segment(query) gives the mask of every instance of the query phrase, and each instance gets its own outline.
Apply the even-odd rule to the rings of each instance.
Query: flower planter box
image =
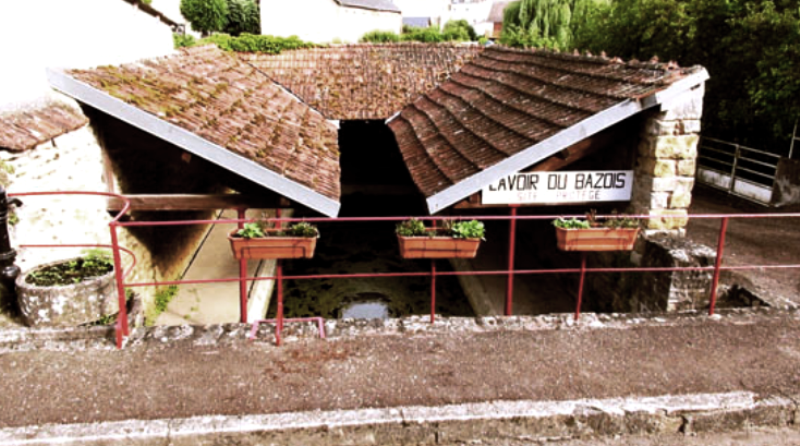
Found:
[[[43,286],[27,283],[27,278],[31,273],[47,267],[63,263],[73,259],[67,259],[40,265],[18,276],[16,282],[17,297],[21,313],[25,323],[29,326],[37,327],[46,326],[76,326],[96,321],[104,316],[119,312],[119,306],[115,275],[113,270],[105,275],[89,278],[75,284],[63,285]]]
[[[423,258],[437,259],[452,258],[475,258],[481,239],[457,239],[450,237],[406,237],[398,235],[401,256],[406,259]]]
[[[639,232],[639,228],[614,228],[566,229],[557,227],[556,229],[558,248],[565,251],[629,251],[633,249],[636,240]]]
[[[235,236],[237,231],[233,231],[228,236],[234,257],[239,260],[244,259],[279,259],[302,258],[313,258],[317,237],[268,237],[247,239]],[[279,232],[275,229],[265,231],[267,234]]]

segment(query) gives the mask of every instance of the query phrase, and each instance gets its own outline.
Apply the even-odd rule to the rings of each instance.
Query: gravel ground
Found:
[[[800,264],[800,218],[775,218],[771,219],[730,219],[724,254],[724,265],[747,265]],[[760,293],[770,298],[781,297],[800,305],[800,272],[796,269],[757,269],[755,270],[727,272],[722,275],[722,284],[739,284],[752,289],[759,288]],[[777,209],[772,209],[750,203],[707,188],[700,187],[695,193],[690,213],[696,214],[749,213],[789,213],[800,212],[800,206]],[[687,228],[687,237],[716,249],[720,225],[720,219],[696,219],[691,220]]]
[[[628,436],[612,438],[590,439],[583,440],[545,441],[506,440],[466,443],[456,443],[445,446],[460,446],[464,445],[477,446],[793,446],[800,445],[800,432],[796,429],[785,428],[781,429],[759,429],[743,432],[720,433],[691,436],[684,435]]]
[[[199,347],[182,341],[165,344],[154,341],[120,351],[90,350],[71,352],[37,351],[1,354],[0,427],[42,424],[184,417],[215,414],[231,415],[414,405],[433,405],[496,400],[559,400],[722,392],[744,390],[772,394],[800,395],[800,328],[794,315],[776,315],[758,325],[716,322],[692,326],[592,330],[580,329],[527,332],[456,333],[438,336],[420,335],[389,336],[331,341],[302,341],[277,348],[265,343],[248,344],[244,339],[231,345]]]

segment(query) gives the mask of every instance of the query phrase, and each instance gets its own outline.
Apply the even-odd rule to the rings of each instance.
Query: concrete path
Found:
[[[441,320],[443,330],[427,332],[410,324],[396,335],[363,336],[349,328],[327,341],[304,338],[279,348],[263,340],[251,344],[245,340],[246,326],[224,335],[212,329],[199,336],[184,328],[154,328],[122,352],[111,349],[7,351],[0,355],[0,408],[0,427],[142,419],[182,418],[203,415],[240,415],[306,411],[428,406],[508,400],[554,401],[749,391],[758,395],[800,395],[800,326],[796,312],[755,317],[689,318],[684,322],[644,325],[623,322],[611,328],[598,328],[598,319],[587,317],[581,325],[556,329],[509,329],[488,327],[485,331],[470,331]]]
[[[240,317],[239,300],[239,282],[234,282],[217,283],[179,286],[178,292],[164,312],[156,319],[156,325],[180,325],[187,324],[200,325],[238,322]],[[214,225],[210,231],[184,276],[184,280],[235,278],[239,276],[239,262],[233,257],[227,235],[233,229],[233,225]],[[248,283],[249,296],[248,315],[249,321],[265,317],[273,286],[272,280]],[[248,261],[248,277],[259,276],[270,276],[274,274],[275,261]],[[223,219],[236,219],[236,211],[226,211],[218,218]],[[264,211],[251,210],[247,212],[247,218],[260,218]]]

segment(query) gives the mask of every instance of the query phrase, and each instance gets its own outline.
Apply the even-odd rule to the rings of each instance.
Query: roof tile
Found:
[[[320,114],[299,101],[290,94],[238,58],[213,46],[183,50],[176,55],[118,67],[102,67],[91,70],[75,70],[68,72],[71,76],[128,103],[198,135],[217,145],[255,162],[327,197],[338,200],[340,193],[340,172],[337,129]]]
[[[25,151],[63,134],[77,129],[87,124],[88,120],[79,109],[59,102],[50,101],[28,109],[0,114],[0,147],[13,151]]]
[[[254,54],[242,54],[241,58],[255,67],[302,99],[305,103],[318,110],[330,119],[385,119],[393,115],[412,102],[420,95],[435,88],[481,52],[482,47],[475,45],[453,44],[426,44],[409,42],[396,44],[373,44],[343,45],[321,48],[285,51],[278,55]]]
[[[624,63],[603,57],[575,55],[539,50],[521,50],[496,46],[488,48],[435,89],[404,109],[399,118],[390,123],[414,181],[426,197],[430,197],[457,183],[522,151],[591,116],[625,101],[651,95],[701,68],[682,69],[673,65],[635,62]]]

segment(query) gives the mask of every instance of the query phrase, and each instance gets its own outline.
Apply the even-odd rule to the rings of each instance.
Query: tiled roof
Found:
[[[337,129],[322,116],[235,56],[211,46],[183,50],[176,55],[118,67],[102,67],[91,70],[73,70],[67,73],[72,78],[102,91],[158,118],[196,135],[218,147],[236,154],[328,198],[338,201],[340,194],[340,173]],[[180,146],[184,140],[176,139],[175,143]],[[86,97],[75,97],[82,102]]]
[[[23,151],[31,149],[62,134],[78,129],[89,122],[79,109],[57,102],[48,102],[29,108],[0,114],[0,148],[16,151]]]
[[[399,13],[402,11],[390,0],[335,0],[340,4],[344,6],[381,11],[395,12]]]
[[[304,102],[322,113],[330,119],[387,119],[422,94],[434,88],[481,52],[482,47],[476,45],[401,43],[378,45],[366,44],[286,51],[278,55],[244,54],[241,57],[301,98]]]
[[[518,50],[495,46],[489,48],[436,89],[420,97],[389,124],[395,134],[404,158],[415,182],[431,204],[431,197],[525,151],[531,150],[556,135],[614,106],[651,95],[694,72],[705,71],[700,67],[681,69],[672,65],[648,63],[627,63],[602,57],[583,56],[536,50]],[[469,190],[458,190],[464,198],[479,189],[482,185],[472,184]],[[504,174],[495,168],[490,175],[480,179],[490,182]],[[548,142],[549,150],[558,151],[558,143]]]

